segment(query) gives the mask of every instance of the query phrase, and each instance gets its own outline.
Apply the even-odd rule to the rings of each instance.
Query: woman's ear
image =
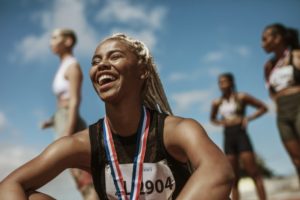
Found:
[[[73,46],[73,41],[71,37],[65,37],[65,43],[64,41],[65,45],[65,46],[69,47],[69,48]]]
[[[275,42],[276,44],[280,44],[282,42],[283,38],[280,34],[277,34],[275,37]]]

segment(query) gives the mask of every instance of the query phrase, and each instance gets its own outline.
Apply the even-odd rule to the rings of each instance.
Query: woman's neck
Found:
[[[67,58],[70,57],[74,56],[73,55],[72,52],[65,52],[59,55],[61,61],[62,61]]]
[[[287,48],[286,46],[281,46],[277,48],[278,49],[274,51],[275,56],[276,60],[278,60],[282,57],[284,53]]]
[[[230,91],[228,91],[224,93],[223,94],[223,98],[226,99],[230,99],[231,97],[234,93],[231,89]]]
[[[137,132],[142,110],[142,108],[141,104],[130,105],[126,104],[120,105],[115,106],[117,105],[106,104],[105,108],[106,110],[106,116],[107,118],[112,132],[116,133],[121,136],[129,136]]]

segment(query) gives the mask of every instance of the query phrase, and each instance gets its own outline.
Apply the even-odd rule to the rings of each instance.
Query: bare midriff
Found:
[[[235,117],[225,119],[225,126],[228,127],[242,124],[242,122],[244,117],[236,115],[237,116],[233,116]]]
[[[68,108],[69,104],[70,99],[69,101],[69,99],[66,99],[59,97],[57,99],[57,104],[58,108]]]
[[[293,94],[300,93],[300,85],[296,85],[298,86],[292,86],[284,89],[278,92],[274,95],[274,98],[275,100],[279,98],[279,97],[288,96]]]

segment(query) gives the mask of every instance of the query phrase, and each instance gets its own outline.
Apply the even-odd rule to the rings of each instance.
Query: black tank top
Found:
[[[169,189],[174,187],[171,199],[175,199],[187,181],[191,174],[188,164],[179,162],[169,155],[165,148],[163,141],[163,137],[164,121],[167,115],[159,113],[155,111],[150,111],[151,115],[149,133],[147,141],[146,151],[144,161],[144,174],[145,172],[145,164],[152,164],[163,163],[163,169],[167,169],[172,175],[172,180],[168,178],[166,182],[162,182],[160,178],[154,182],[142,183],[140,194],[151,194],[148,192],[155,192],[159,195],[164,192],[164,189]],[[89,133],[91,144],[92,155],[91,164],[91,170],[95,188],[101,200],[112,199],[108,197],[107,190],[107,181],[112,181],[112,177],[107,175],[106,169],[109,165],[105,151],[102,128],[103,118],[97,122],[89,126]],[[124,164],[133,163],[136,144],[136,134],[132,136],[124,138],[113,134],[114,143],[120,165]],[[108,176],[110,180],[105,180]],[[145,177],[144,175],[143,182]]]

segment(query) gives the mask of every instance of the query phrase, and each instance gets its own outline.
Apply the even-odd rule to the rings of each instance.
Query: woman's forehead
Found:
[[[132,47],[125,41],[119,39],[111,38],[112,39],[108,39],[100,43],[96,49],[95,52],[103,52],[115,50],[125,51],[129,51],[133,52],[132,49]]]
[[[127,49],[128,47],[128,45],[124,42],[120,40],[116,39],[109,39],[102,41],[98,46],[99,50],[101,48],[118,48]]]
[[[55,29],[52,33],[53,36],[58,36],[62,35],[62,31],[59,29]]]

